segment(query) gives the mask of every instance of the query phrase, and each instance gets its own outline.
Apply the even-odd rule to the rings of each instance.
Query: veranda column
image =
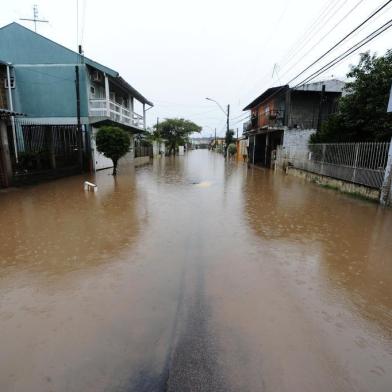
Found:
[[[12,165],[10,155],[8,139],[6,122],[4,120],[0,119],[0,160],[2,160],[4,168],[4,170],[6,178],[7,185],[9,184],[12,178]]]
[[[106,73],[104,74],[105,80],[105,91],[106,109],[106,113],[107,117],[110,117],[110,99],[109,82],[108,77]]]

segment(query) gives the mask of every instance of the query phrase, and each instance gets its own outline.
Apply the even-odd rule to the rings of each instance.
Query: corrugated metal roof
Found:
[[[121,77],[118,72],[95,61],[87,57],[82,58],[80,54],[50,39],[35,32],[16,22],[13,22],[5,26],[1,27],[0,26],[0,30],[4,30],[14,28],[29,32],[31,34],[40,37],[41,40],[47,41],[62,49],[66,53],[70,53],[75,55],[75,60],[83,60],[84,63],[106,74],[111,77],[117,79],[122,79],[118,82],[133,94],[134,94],[135,98],[139,100],[143,103],[153,106],[153,104],[149,101],[140,93]],[[0,60],[0,63],[7,64],[7,63]]]
[[[260,104],[274,94],[275,94],[280,90],[283,92],[287,90],[290,87],[287,85],[282,85],[284,86],[279,86],[270,88],[265,91],[253,101],[244,108],[243,111],[252,109]]]
[[[153,103],[148,100],[120,76],[118,76],[115,80],[123,87],[131,92],[132,96],[134,96],[140,102],[148,104],[150,106],[154,106]]]
[[[326,92],[337,92],[341,93],[343,90],[346,83],[342,81],[337,79],[333,79],[329,80],[321,81],[305,84],[291,89],[297,91],[317,92],[322,90],[322,86],[325,85],[326,87]],[[269,88],[253,101],[242,110],[249,110],[257,106],[270,97],[275,94],[280,90],[283,92],[290,88],[289,85],[280,86]]]
[[[337,79],[329,79],[331,80],[327,80],[310,83],[304,84],[293,89],[297,91],[321,92],[322,90],[322,86],[325,85],[325,91],[328,92],[336,92],[340,93],[343,91],[345,84],[346,83],[342,81]]]

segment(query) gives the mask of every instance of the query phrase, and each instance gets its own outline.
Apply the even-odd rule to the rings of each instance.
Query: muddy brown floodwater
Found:
[[[105,171],[0,193],[0,391],[88,391],[299,391],[392,391],[392,211],[304,182],[300,179],[224,161],[220,155],[198,150],[181,157],[156,159],[153,164],[135,169],[122,168],[116,180]],[[82,183],[86,177],[98,184],[98,193],[84,193]]]

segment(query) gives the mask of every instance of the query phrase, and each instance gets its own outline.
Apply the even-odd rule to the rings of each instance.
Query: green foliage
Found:
[[[227,132],[226,130],[225,139],[225,145],[228,146],[232,143],[233,143],[234,139],[234,130],[228,130]]]
[[[232,143],[228,145],[228,152],[230,156],[232,156],[236,154],[237,153],[237,149],[236,144]]]
[[[156,138],[165,140],[169,151],[169,155],[176,152],[177,148],[181,145],[185,145],[189,140],[189,136],[193,133],[199,133],[202,128],[191,121],[179,118],[174,118],[172,119],[167,119],[159,124],[157,129],[156,125],[154,132]]]
[[[113,175],[117,175],[117,166],[118,160],[128,152],[130,147],[130,138],[127,132],[121,128],[112,126],[102,126],[98,131],[96,137],[96,144],[97,150],[105,156],[113,161]]]
[[[389,141],[392,136],[392,114],[386,112],[392,80],[392,50],[388,50],[385,56],[377,57],[368,53],[362,54],[358,65],[352,67],[347,76],[351,81],[347,84],[345,89],[347,94],[340,99],[338,112],[332,116],[322,125],[321,130],[312,136],[310,143],[330,142]]]
[[[143,139],[151,144],[152,144],[155,142],[156,142],[160,143],[164,141],[159,131],[158,132],[154,129],[149,129],[143,133]]]

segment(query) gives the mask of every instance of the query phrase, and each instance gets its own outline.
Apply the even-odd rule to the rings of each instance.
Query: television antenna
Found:
[[[38,11],[38,6],[39,5],[35,4],[33,6],[33,18],[20,18],[20,20],[34,22],[34,29],[36,33],[37,31],[37,23],[46,23],[50,22],[48,20],[40,19],[39,20]]]
[[[273,80],[275,74],[277,78],[278,79],[280,84],[281,84],[281,81],[279,75],[280,67],[278,63],[275,63],[273,69],[272,74],[272,78]]]

